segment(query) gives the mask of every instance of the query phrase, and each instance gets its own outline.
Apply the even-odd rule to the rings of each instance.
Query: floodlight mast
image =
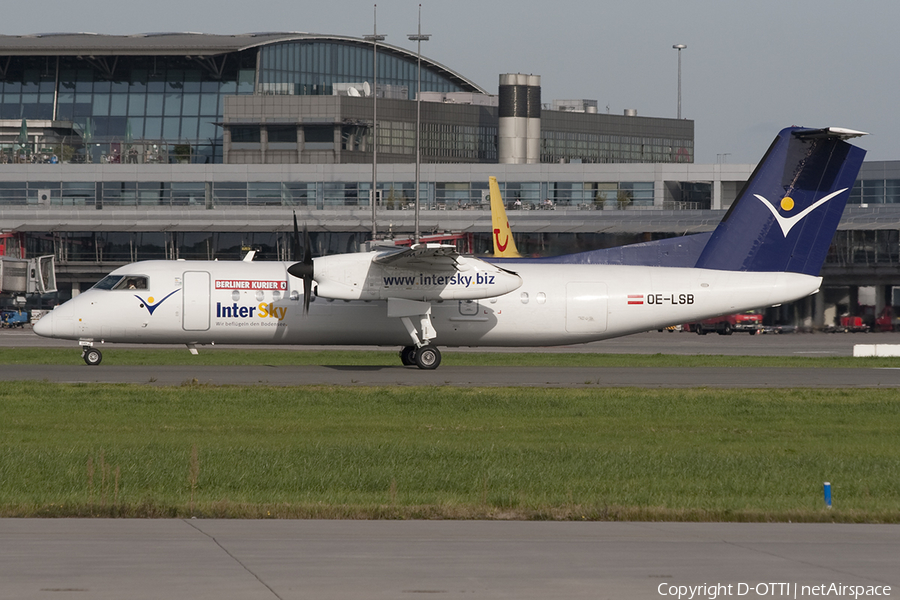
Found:
[[[418,33],[408,35],[409,40],[417,42],[417,81],[416,104],[417,110],[416,133],[415,145],[416,149],[415,170],[415,211],[414,244],[420,243],[420,147],[421,125],[421,42],[430,40],[431,34],[421,34],[421,4],[419,4],[418,11]]]
[[[371,234],[373,242],[376,238],[377,234],[376,207],[377,195],[377,43],[384,40],[387,36],[377,34],[377,5],[375,3],[373,13],[373,34],[369,35],[363,36],[364,40],[373,42],[373,84],[372,88],[373,104],[372,151],[373,155],[372,168],[372,182],[371,201],[372,225]]]
[[[678,62],[677,105],[677,119],[682,119],[682,95],[681,62],[681,51],[687,47],[685,44],[676,44],[671,46],[678,51]]]

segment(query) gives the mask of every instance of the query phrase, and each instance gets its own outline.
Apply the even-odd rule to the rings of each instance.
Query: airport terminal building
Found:
[[[308,224],[318,254],[353,251],[376,234],[408,237],[413,233],[416,172],[416,128],[419,115],[421,233],[461,232],[468,251],[490,252],[490,215],[485,202],[488,176],[495,175],[512,210],[509,216],[520,250],[534,254],[556,254],[712,230],[751,173],[754,165],[694,164],[694,121],[600,112],[595,100],[545,100],[540,97],[540,76],[500,75],[497,94],[440,64],[422,56],[420,95],[416,53],[352,37],[290,33],[240,35],[146,34],[127,36],[76,34],[0,36],[0,231],[29,255],[55,254],[61,300],[87,287],[123,262],[150,259],[237,259],[249,248],[258,249],[260,259],[291,259],[291,213]],[[900,283],[900,209],[900,162],[864,163],[824,271],[828,293],[772,317],[784,321],[824,321],[871,304],[875,312],[896,302],[891,289]],[[372,222],[373,163],[377,164],[375,191],[376,224]]]

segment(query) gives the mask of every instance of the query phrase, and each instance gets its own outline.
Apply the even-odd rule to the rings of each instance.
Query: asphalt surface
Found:
[[[546,348],[542,347],[522,348],[441,348],[442,352],[542,352],[640,354],[718,355],[783,356],[852,356],[854,344],[900,344],[900,332],[886,333],[806,333],[751,335],[738,333],[728,336],[710,334],[702,336],[685,332],[648,332],[594,343]],[[78,342],[43,338],[36,335],[28,327],[21,329],[0,329],[0,347],[69,347],[78,352]],[[167,347],[184,348],[183,345],[159,346],[124,344],[107,344],[100,347],[105,350],[119,347],[128,348]],[[291,350],[324,348],[317,346],[269,346],[265,348]],[[368,347],[344,346],[332,346],[326,348],[345,349],[359,349]],[[370,347],[381,350],[385,348]]]
[[[0,596],[13,599],[86,598],[101,600],[183,599],[252,600],[446,598],[544,600],[679,598],[690,598],[689,586],[694,586],[694,598],[759,598],[854,597],[853,593],[813,594],[813,586],[858,586],[873,593],[856,597],[896,597],[900,588],[900,527],[887,525],[651,523],[417,522],[379,521],[99,520],[50,519],[46,520],[0,520]]]
[[[900,358],[896,368],[862,368],[834,369],[810,368],[685,368],[485,367],[464,367],[442,366],[432,372],[398,364],[382,366],[233,366],[223,367],[190,365],[192,357],[183,346],[163,346],[184,349],[184,363],[178,366],[118,366],[107,364],[90,367],[82,363],[52,367],[31,365],[0,366],[0,380],[42,380],[71,383],[130,383],[160,385],[181,385],[187,383],[227,385],[366,385],[605,387],[685,388],[690,387],[737,388],[785,388],[802,387],[827,388],[900,387]],[[443,349],[444,354],[462,351],[499,352],[585,353],[780,356],[852,356],[854,344],[900,344],[900,333],[856,334],[710,335],[702,336],[680,332],[651,332],[618,339],[582,345],[549,348]],[[69,347],[76,356],[80,351],[76,343],[40,338],[27,329],[0,331],[0,347]],[[152,347],[120,344],[106,344],[98,346],[107,357],[120,348]],[[277,346],[268,348],[298,351],[321,348],[297,346]],[[211,352],[235,346],[200,347],[199,352]],[[386,348],[371,347],[380,352]]]
[[[900,387],[900,369],[755,368],[751,369],[709,368],[663,368],[641,367],[634,368],[534,367],[441,367],[433,371],[423,371],[414,367],[344,366],[124,366],[89,366],[81,364],[61,366],[14,365],[0,368],[0,381],[33,380],[66,383],[128,383],[170,386],[189,384],[291,386],[302,385],[387,386],[486,386],[590,388],[595,387],[685,388],[696,387],[723,388],[845,388]]]

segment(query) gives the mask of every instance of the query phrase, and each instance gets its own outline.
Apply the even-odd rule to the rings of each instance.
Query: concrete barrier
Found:
[[[900,344],[856,344],[853,348],[853,357],[900,357]]]

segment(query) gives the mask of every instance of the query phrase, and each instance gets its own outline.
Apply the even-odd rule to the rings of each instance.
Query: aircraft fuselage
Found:
[[[286,273],[290,262],[150,261],[129,264],[111,273],[143,280],[144,289],[90,289],[51,312],[46,323],[36,325],[38,334],[86,342],[276,344],[409,345],[411,339],[400,319],[388,317],[388,301],[313,298],[307,315],[303,315],[303,281]],[[480,300],[447,300],[431,302],[431,318],[440,346],[541,346],[589,342],[799,299],[817,291],[821,278],[794,273],[740,272],[703,269],[598,265],[524,264],[514,265],[523,285],[514,291]],[[416,286],[429,287],[451,284],[426,273],[410,273],[404,282],[406,298],[414,297]],[[461,280],[452,283],[472,286],[476,282]]]

